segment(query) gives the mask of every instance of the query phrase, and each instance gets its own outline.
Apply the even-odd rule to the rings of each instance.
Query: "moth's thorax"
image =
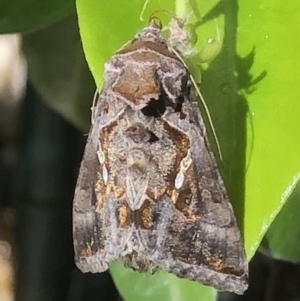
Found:
[[[167,45],[167,41],[163,36],[161,27],[156,24],[154,20],[148,25],[148,26],[144,28],[139,32],[136,35],[132,42],[132,44],[133,44],[139,41],[146,42],[152,42],[156,44],[158,44],[164,47],[168,46]]]
[[[182,94],[182,78],[187,75],[187,71],[185,67],[175,54],[169,50],[166,41],[162,36],[160,28],[154,24],[147,27],[138,34],[133,41],[118,52],[105,64],[105,72],[106,82],[114,93],[119,96],[120,100],[125,102],[131,106],[136,110],[142,109],[152,100],[158,100],[164,92],[172,102],[176,102],[177,97]]]

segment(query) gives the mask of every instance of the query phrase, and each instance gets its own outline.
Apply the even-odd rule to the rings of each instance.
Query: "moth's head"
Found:
[[[136,35],[135,40],[136,41],[150,42],[159,43],[164,43],[166,42],[165,39],[162,34],[162,26],[161,22],[153,18],[154,19],[150,20],[149,25],[142,30]]]

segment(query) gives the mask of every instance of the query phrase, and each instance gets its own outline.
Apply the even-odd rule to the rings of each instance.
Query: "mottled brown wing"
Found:
[[[90,131],[80,168],[74,197],[73,208],[73,236],[75,255],[75,261],[78,268],[84,272],[100,272],[104,271],[108,268],[107,264],[99,259],[96,253],[99,249],[103,249],[103,242],[99,240],[98,232],[101,230],[101,223],[99,218],[99,214],[95,211],[97,202],[95,191],[95,184],[100,176],[100,166],[97,154],[99,139],[100,118],[97,118]]]
[[[186,179],[192,187],[193,195],[186,206],[190,216],[176,214],[168,226],[165,244],[166,259],[156,263],[177,276],[199,281],[205,284],[213,286],[218,289],[232,291],[241,295],[247,288],[248,267],[241,237],[232,206],[230,202],[213,154],[206,135],[205,125],[196,101],[191,99],[186,101],[184,105],[187,116],[184,121],[177,121],[176,127],[188,132],[191,146],[192,169]]]

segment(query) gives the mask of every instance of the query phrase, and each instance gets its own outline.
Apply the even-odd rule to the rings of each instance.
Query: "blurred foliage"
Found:
[[[60,20],[75,11],[75,0],[50,0],[52,1],[44,0],[15,0],[11,1],[7,0],[0,0],[0,34],[19,32],[26,32],[36,30],[44,27]]]

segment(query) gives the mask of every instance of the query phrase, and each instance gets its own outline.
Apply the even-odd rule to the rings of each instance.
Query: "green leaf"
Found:
[[[299,100],[300,94],[299,85],[300,75],[298,71],[300,67],[300,57],[296,54],[300,46],[300,40],[294,38],[294,33],[300,29],[300,11],[293,9],[298,2],[294,0],[284,3],[280,0],[270,1],[248,1],[244,0],[239,3],[238,53],[243,56],[255,48],[255,54],[250,76],[255,77],[262,72],[266,73],[265,78],[258,82],[251,94],[246,95],[251,123],[248,118],[247,145],[247,160],[246,181],[244,229],[247,249],[252,255],[269,226],[288,198],[299,181],[300,173],[300,133],[299,120],[300,104]]]
[[[130,269],[126,269],[120,262],[115,262],[110,265],[110,270],[113,274],[115,283],[119,289],[122,296],[124,296],[127,301],[131,300],[156,301],[162,300],[163,301],[173,300],[183,301],[181,300],[194,301],[199,301],[199,295],[203,301],[215,300],[217,293],[215,289],[185,279],[181,279],[164,271],[159,271],[153,276],[148,275],[150,274],[136,272]]]
[[[0,34],[18,32],[26,32],[41,28],[51,24],[74,12],[75,12],[75,1],[73,0],[34,0],[14,0],[10,1],[6,0],[0,0]]]
[[[300,132],[299,121],[300,103],[299,74],[300,60],[297,54],[300,47],[300,40],[295,37],[300,27],[300,12],[294,8],[298,5],[296,0],[285,2],[279,0],[267,1],[254,0],[226,1],[196,0],[202,13],[204,25],[197,31],[199,35],[198,50],[202,48],[208,38],[216,36],[216,32],[220,29],[223,47],[218,57],[205,68],[202,77],[201,90],[208,105],[222,150],[223,160],[220,164],[228,190],[243,236],[248,257],[251,258],[259,245],[264,234],[298,182],[300,173]],[[103,70],[103,65],[116,50],[133,37],[135,33],[148,23],[138,20],[144,2],[135,0],[129,1],[125,7],[122,1],[109,1],[77,0],[77,7],[81,36],[86,57],[96,82],[99,83]],[[173,300],[174,291],[178,301],[193,300],[206,293],[205,301],[215,299],[213,290],[196,283],[174,277],[162,272],[153,276],[134,273],[130,270],[113,265],[112,271],[115,282],[126,300]],[[145,20],[155,10],[162,8],[175,10],[175,4],[169,0],[160,1],[150,0],[144,15]],[[166,24],[166,17],[162,15],[163,23]],[[131,280],[136,284],[133,288]],[[188,6],[183,6],[188,12]]]

